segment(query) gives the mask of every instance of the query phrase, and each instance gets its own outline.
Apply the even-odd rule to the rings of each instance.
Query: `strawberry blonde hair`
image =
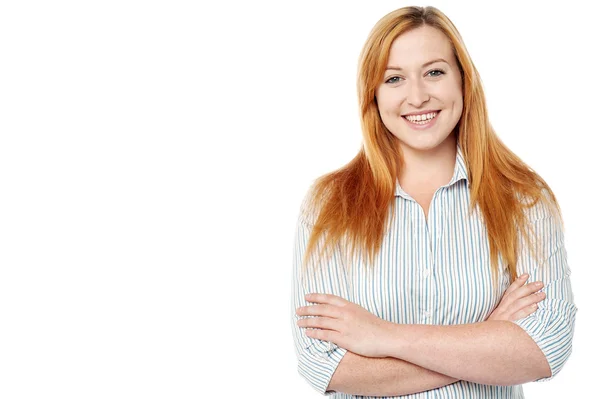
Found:
[[[329,253],[342,242],[352,255],[359,247],[366,252],[371,266],[378,251],[395,212],[395,185],[404,165],[403,155],[396,137],[387,130],[380,117],[375,96],[376,89],[382,82],[392,43],[399,35],[424,25],[438,29],[449,39],[462,77],[463,99],[463,113],[454,131],[464,156],[470,185],[470,212],[478,206],[487,229],[493,278],[497,282],[498,256],[502,257],[508,268],[511,283],[517,278],[518,234],[529,227],[525,211],[540,200],[563,220],[556,197],[546,182],[503,144],[490,124],[481,79],[454,24],[438,8],[429,7],[406,7],[390,12],[378,21],[369,34],[360,56],[357,85],[363,142],[357,155],[346,165],[315,180],[303,202],[302,210],[306,213],[305,220],[311,220],[312,229],[302,262],[304,267],[322,239],[324,244],[319,254]],[[531,250],[530,233],[524,235]],[[523,197],[529,199],[529,203],[522,201]]]

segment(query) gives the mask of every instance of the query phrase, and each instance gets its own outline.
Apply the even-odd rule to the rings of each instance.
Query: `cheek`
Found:
[[[462,89],[462,84],[460,80],[454,81],[450,89],[452,94],[453,92],[453,96],[458,99],[456,102],[458,105],[462,105],[463,94]]]
[[[457,98],[461,98],[462,96],[460,87],[456,87],[455,83],[451,81],[447,81],[444,85],[439,85],[441,86],[436,87],[434,91],[432,91],[432,95],[449,102],[456,102]]]
[[[462,112],[463,106],[463,98],[462,93],[463,92],[459,91],[455,94],[454,101],[454,106],[453,106],[458,113]]]
[[[380,114],[385,115],[394,116],[399,115],[400,109],[400,105],[398,101],[392,96],[380,95],[377,99],[377,103],[379,110]]]

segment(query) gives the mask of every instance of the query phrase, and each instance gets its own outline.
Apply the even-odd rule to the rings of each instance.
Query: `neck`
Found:
[[[452,133],[445,141],[435,148],[427,151],[419,151],[401,145],[404,161],[404,166],[400,172],[399,183],[403,189],[411,189],[421,191],[434,191],[441,186],[448,183],[451,179],[454,171],[456,160],[456,137]]]

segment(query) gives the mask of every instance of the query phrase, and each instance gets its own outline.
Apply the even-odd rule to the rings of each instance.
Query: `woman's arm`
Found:
[[[302,272],[301,262],[312,227],[312,221],[301,212],[297,222],[294,244],[292,291],[292,332],[298,363],[298,373],[319,393],[329,395],[336,391],[359,395],[384,396],[393,396],[424,391],[447,385],[458,380],[426,369],[399,359],[389,358],[372,358],[361,356],[337,346],[329,347],[327,342],[307,337],[297,323],[301,319],[295,311],[300,307],[309,305],[304,296],[311,290],[336,295],[345,298],[349,298],[349,290],[345,272],[338,253],[329,260],[322,260],[316,269],[306,272]]]
[[[446,326],[430,325],[393,325],[393,331],[390,337],[390,355],[406,360],[441,373],[446,373],[460,379],[488,385],[516,385],[551,376],[551,370],[544,354],[532,339],[519,326],[507,321],[486,321],[479,323]]]
[[[307,295],[307,299],[320,305],[300,308],[299,313],[319,314],[318,318],[299,319],[298,324],[306,329],[305,334],[313,339],[332,342],[348,350],[364,356],[376,358],[395,357],[436,372],[476,383],[490,385],[515,385],[551,376],[551,370],[545,356],[548,351],[563,353],[565,349],[557,344],[570,345],[566,342],[572,322],[567,315],[557,314],[549,318],[543,314],[541,323],[543,330],[540,346],[520,327],[509,321],[490,320],[471,324],[451,325],[397,324],[380,319],[360,306],[338,296],[320,293]]]
[[[310,301],[325,304],[321,319],[301,322],[304,327],[317,327],[306,332],[313,338],[330,341],[362,355],[376,357],[389,356],[399,358],[433,371],[460,379],[489,385],[513,385],[531,381],[543,381],[553,378],[563,367],[571,353],[576,309],[573,300],[566,254],[561,226],[548,210],[539,205],[533,209],[532,226],[542,253],[539,259],[522,252],[517,263],[517,273],[527,272],[533,280],[544,282],[546,298],[532,315],[515,321],[493,320],[478,323],[446,326],[428,325],[405,325],[382,322],[358,306],[340,298],[319,294],[309,296]],[[373,340],[364,340],[367,336],[379,337]],[[521,249],[527,251],[522,242]]]
[[[424,391],[447,385],[458,380],[426,369],[399,359],[389,358],[372,358],[361,356],[337,346],[330,348],[327,342],[307,337],[296,323],[301,319],[296,311],[299,307],[311,305],[304,299],[308,291],[315,290],[348,298],[348,288],[343,267],[337,256],[319,265],[318,269],[307,273],[301,273],[301,261],[312,226],[301,217],[298,220],[294,245],[294,253],[292,291],[292,330],[298,363],[298,373],[319,393],[329,395],[335,391],[358,395],[383,396],[393,396]]]
[[[458,381],[458,379],[444,375],[396,358],[369,358],[347,351],[338,366],[329,384],[327,391],[343,392],[354,395],[375,396],[395,396],[411,394],[441,387]]]
[[[397,358],[370,358],[348,351],[339,364],[329,384],[328,391],[335,391],[358,395],[379,396],[387,396],[404,395],[434,389],[459,381],[458,378],[445,375]],[[498,306],[489,316],[487,320],[496,320],[515,321],[531,315],[537,307],[537,303],[544,299],[534,293],[540,289],[534,284],[525,284],[528,276],[523,275],[512,283],[505,292]]]

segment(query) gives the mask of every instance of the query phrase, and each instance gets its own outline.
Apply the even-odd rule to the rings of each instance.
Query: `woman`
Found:
[[[359,154],[345,166],[316,180],[303,201],[296,232],[292,294],[292,322],[299,373],[320,393],[346,399],[355,395],[415,398],[523,398],[522,382],[550,380],[561,370],[570,354],[576,312],[566,259],[560,209],[552,191],[544,181],[501,142],[489,123],[481,80],[452,21],[434,7],[405,7],[385,15],[374,27],[361,53],[358,88],[364,142]]]

